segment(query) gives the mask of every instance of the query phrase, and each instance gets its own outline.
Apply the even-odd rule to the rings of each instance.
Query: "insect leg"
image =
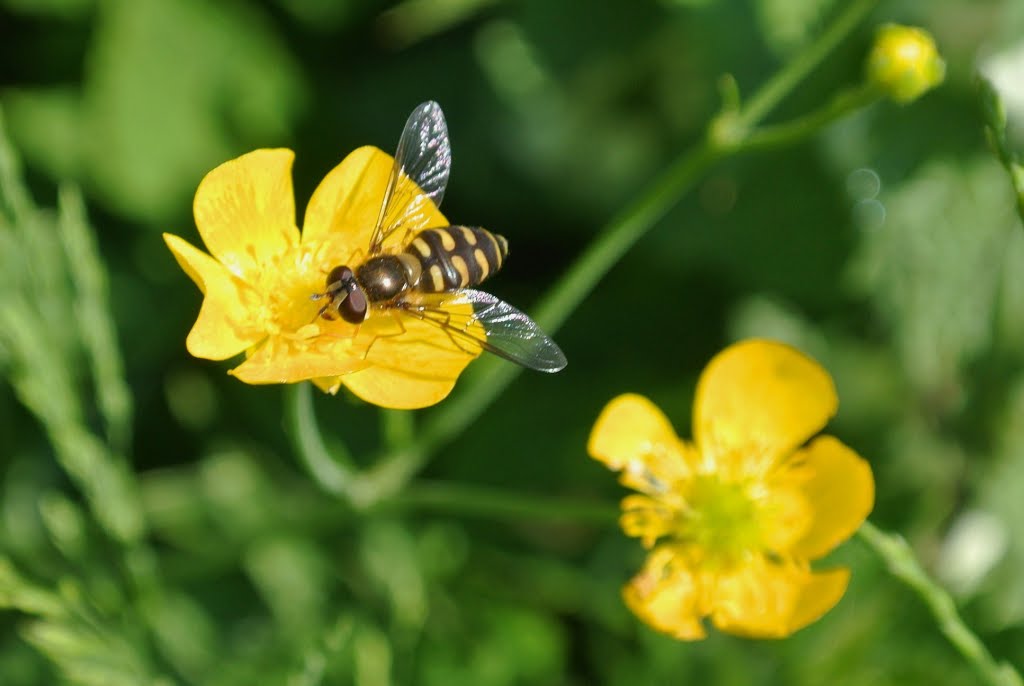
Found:
[[[464,344],[459,342],[459,339],[452,333],[460,330],[451,324],[451,313],[440,311],[433,311],[434,316],[428,316],[425,311],[407,302],[400,302],[397,307],[410,315],[419,319],[436,325],[442,330],[457,349],[467,354],[473,355],[479,351],[472,349],[467,349]]]
[[[373,345],[381,338],[390,338],[402,335],[406,333],[406,329],[400,318],[394,310],[385,310],[392,319],[395,324],[397,324],[398,330],[390,333],[377,333],[370,342],[363,354],[363,359],[366,359]]]

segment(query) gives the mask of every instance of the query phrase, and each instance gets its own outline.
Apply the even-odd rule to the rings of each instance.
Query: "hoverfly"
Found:
[[[562,350],[530,317],[495,296],[474,288],[500,269],[509,251],[506,239],[483,228],[462,226],[427,226],[430,203],[440,206],[450,174],[451,154],[446,123],[439,104],[431,101],[420,104],[409,117],[402,132],[366,258],[359,264],[335,266],[327,275],[325,290],[312,296],[313,300],[327,298],[318,315],[331,320],[337,315],[348,323],[361,324],[376,312],[394,311],[442,328],[457,347],[471,354],[483,349],[529,369],[556,373],[568,364]],[[383,245],[396,231],[405,231],[404,249],[398,253],[386,252]]]

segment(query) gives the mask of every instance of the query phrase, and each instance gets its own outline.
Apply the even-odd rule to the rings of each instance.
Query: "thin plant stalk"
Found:
[[[940,630],[971,666],[979,677],[981,683],[991,686],[1024,686],[1020,674],[1008,663],[996,661],[979,637],[964,623],[951,596],[929,576],[921,566],[907,542],[899,535],[886,532],[866,521],[857,533],[859,537],[885,564],[890,573],[915,591],[928,607]]]

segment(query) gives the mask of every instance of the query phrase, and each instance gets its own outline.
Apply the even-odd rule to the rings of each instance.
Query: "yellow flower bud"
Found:
[[[939,54],[933,38],[929,33],[919,28],[889,24],[880,27],[867,61],[867,78],[895,101],[902,104],[911,102],[942,82],[945,74],[945,65]]]

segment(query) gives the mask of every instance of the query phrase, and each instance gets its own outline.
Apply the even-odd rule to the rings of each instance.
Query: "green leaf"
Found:
[[[191,683],[203,683],[205,675],[216,671],[219,663],[223,660],[224,649],[214,621],[203,605],[185,593],[168,591],[148,597],[143,604],[142,611],[160,653],[179,673],[186,676]]]
[[[72,95],[65,90],[30,89],[12,95],[12,128],[18,141],[25,141],[32,160],[57,177],[74,170],[80,182],[114,208],[134,218],[154,222],[178,216],[203,174],[215,165],[242,152],[250,145],[267,146],[283,142],[306,97],[301,74],[267,19],[255,6],[187,0],[139,0],[99,3],[87,55],[81,93]]]
[[[106,424],[107,436],[112,449],[125,452],[130,446],[132,414],[132,400],[130,391],[124,377],[124,366],[117,340],[105,267],[101,261],[94,233],[87,223],[83,199],[77,188],[64,187],[60,190],[58,232],[65,251],[66,261],[75,292],[74,310],[79,335],[91,369],[97,404]]]
[[[289,536],[272,536],[256,542],[245,555],[245,569],[275,617],[283,636],[290,642],[304,643],[324,627],[324,611],[327,599],[326,583],[329,576],[329,565],[319,550],[307,540]]]
[[[1006,110],[1000,95],[993,83],[983,76],[978,76],[978,92],[985,124],[985,133],[991,147],[1007,172],[1012,187],[1016,196],[1018,214],[1024,221],[1024,168],[1020,163],[1018,153],[1012,149],[1007,132],[1007,119]]]
[[[38,621],[28,624],[23,631],[25,639],[54,662],[67,679],[77,686],[171,686],[172,681],[154,675],[147,664],[138,654],[132,645],[120,637],[76,620]]]
[[[387,598],[395,623],[404,630],[418,630],[422,628],[428,612],[426,585],[423,576],[423,568],[418,559],[417,542],[407,529],[395,522],[376,520],[368,523],[360,545],[361,558],[369,576]]]
[[[78,362],[83,352],[92,362],[102,412],[108,419],[111,432],[126,444],[130,404],[114,337],[112,320],[105,294],[105,267],[100,262],[80,204],[65,193],[65,211],[58,225],[50,213],[36,208],[21,178],[20,162],[6,140],[0,119],[0,208],[0,244],[8,248],[2,258],[7,287],[0,301],[0,346],[6,358],[4,371],[21,401],[41,422],[61,464],[84,493],[101,525],[119,541],[137,541],[144,527],[131,472],[122,455],[90,431],[85,419],[92,411],[92,403],[85,397]],[[79,326],[70,325],[83,310],[90,320]]]
[[[43,616],[57,617],[65,615],[64,603],[61,598],[56,594],[32,583],[21,576],[10,560],[5,557],[0,557],[0,608],[17,610],[25,613]]]

